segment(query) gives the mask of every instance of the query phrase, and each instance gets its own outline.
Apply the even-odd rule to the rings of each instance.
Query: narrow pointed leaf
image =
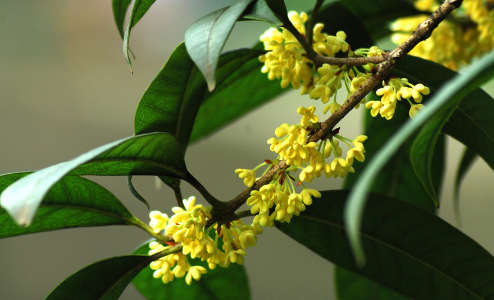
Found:
[[[349,241],[344,232],[350,230],[344,213],[349,191],[323,191],[322,196],[297,217],[293,217],[290,224],[277,224],[278,228],[316,253],[339,266],[370,279],[388,288],[415,299],[453,300],[466,299],[492,299],[494,295],[494,257],[470,238],[446,222],[432,214],[401,201],[374,194],[369,195],[369,204],[366,208],[362,223],[357,232],[364,245],[368,259],[365,265],[360,268],[355,265]]]
[[[477,153],[470,148],[465,147],[462,157],[459,164],[455,179],[454,188],[454,209],[458,227],[461,227],[461,221],[459,207],[459,194],[461,183],[469,169],[470,169],[474,162],[478,157]]]
[[[208,85],[209,90],[212,91],[216,86],[216,69],[221,51],[236,22],[242,15],[246,9],[253,0],[237,0],[234,4],[211,13],[194,22],[187,30],[185,34],[185,43],[188,53],[203,75]]]
[[[182,147],[184,154],[188,143],[197,112],[203,100],[206,90],[206,83],[188,55],[183,42],[174,51],[157,76],[142,96],[136,111],[134,125],[135,133],[140,134],[152,132],[167,132],[175,136]],[[220,59],[217,74],[218,84],[220,87],[226,78],[245,63],[260,55],[260,51],[244,49],[225,53]]]
[[[128,175],[127,180],[128,187],[132,194],[141,202],[146,205],[148,210],[150,209],[149,205],[146,199],[142,196],[139,193],[135,188],[133,185],[132,180],[132,176],[130,175]]]
[[[5,209],[0,209],[0,238],[4,238],[32,233],[56,230],[61,229],[93,226],[114,225],[131,225],[134,218],[118,199],[107,190],[101,186],[89,180],[76,176],[68,176],[63,178],[52,187],[42,201],[31,226],[27,227],[19,227],[10,217]],[[31,173],[13,173],[0,176],[0,192],[16,181],[30,174]]]
[[[130,34],[132,29],[139,21],[145,14],[156,0],[135,0],[132,9],[131,13],[123,39],[123,49],[124,57],[128,64],[130,69],[132,73],[132,63],[129,56],[129,46]]]
[[[409,153],[414,139],[412,135],[400,148],[383,168],[372,186],[370,191],[406,202],[421,208],[431,213],[435,213],[436,209],[434,203],[418,178],[413,169]],[[388,141],[392,136],[409,118],[407,105],[398,105],[394,116],[390,121],[380,117],[372,117],[368,111],[364,112],[366,120],[365,134],[369,137],[365,144],[367,161],[372,159]],[[394,292],[382,287],[366,278],[335,266],[335,283],[339,299],[358,299],[359,290],[369,292],[369,298],[378,299],[400,299]],[[442,136],[435,148],[435,153],[432,168],[432,176],[435,189],[439,191],[443,180],[445,159],[444,135]],[[366,166],[366,162],[354,164],[355,174],[347,174],[344,185],[344,189],[351,189]],[[373,93],[368,96],[369,100],[378,100],[378,96]],[[358,289],[354,287],[359,285],[363,289]]]
[[[434,151],[437,140],[445,124],[454,112],[460,101],[450,103],[446,106],[442,108],[443,113],[437,113],[429,120],[425,124],[415,139],[410,152],[411,159],[414,170],[418,177],[422,182],[434,203],[439,206],[439,199],[433,181],[431,173],[431,167],[434,157]],[[430,88],[431,94],[424,97],[424,103],[427,107],[428,99],[432,98],[441,86],[446,82],[454,77],[457,73],[443,66],[430,61],[411,56],[407,56],[395,69],[394,73],[401,77],[408,78],[412,83],[416,84],[421,83]],[[490,97],[484,91],[479,90],[466,96],[463,101],[470,101],[480,95],[484,97]],[[426,69],[429,72],[422,72]]]
[[[199,281],[195,281],[189,286],[185,283],[185,278],[176,278],[165,285],[160,279],[153,278],[154,271],[148,267],[142,270],[131,283],[148,299],[160,300],[163,299],[178,299],[185,300],[192,299],[219,300],[223,299],[227,300],[232,299],[245,300],[250,299],[250,292],[247,275],[243,266],[236,264],[232,264],[227,268],[216,267],[214,270],[209,270],[207,262],[201,262],[200,259],[189,259],[192,265],[201,265],[207,269],[207,273],[202,275]],[[133,254],[147,254],[149,250],[148,242],[137,249]]]
[[[284,23],[278,19],[269,6],[266,0],[256,0],[245,10],[241,20],[254,20],[263,21],[271,24],[275,26],[280,26]]]
[[[494,170],[494,152],[491,150],[494,149],[494,122],[492,117],[494,114],[494,99],[482,90],[472,92],[469,96],[468,101],[462,101],[456,111],[445,125],[443,131],[462,143],[476,153]],[[493,73],[494,68],[485,73]]]
[[[116,25],[120,35],[123,40],[124,37],[124,25],[126,14],[132,0],[112,0],[112,7],[114,19]]]
[[[360,238],[358,235],[366,199],[367,192],[383,166],[396,151],[404,141],[408,138],[429,119],[437,113],[441,113],[441,109],[446,109],[467,95],[488,79],[494,71],[494,54],[491,53],[470,66],[463,75],[459,75],[443,86],[429,102],[426,108],[421,111],[415,118],[404,125],[370,162],[359,179],[355,184],[355,188],[350,195],[350,199],[345,210],[345,218],[348,223],[349,229],[348,233],[352,247],[358,264],[362,265],[365,261],[363,250],[360,243]]]
[[[180,147],[173,136],[165,133],[155,133],[127,138],[96,148],[73,159],[41,170],[31,174],[16,182],[3,191],[0,197],[0,203],[20,225],[26,226],[30,224],[40,203],[53,185],[70,172],[75,175],[127,175],[131,174],[152,175],[163,175],[181,177],[185,177],[186,168]]]
[[[66,279],[51,292],[44,300],[66,299],[83,300],[91,299],[92,300],[117,300],[126,287],[139,272],[150,264],[157,257],[138,255],[125,256],[115,257],[99,261],[84,268],[75,273]]]

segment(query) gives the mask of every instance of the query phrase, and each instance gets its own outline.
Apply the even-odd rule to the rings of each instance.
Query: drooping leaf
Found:
[[[129,137],[97,148],[83,154],[69,161],[45,168],[21,179],[4,190],[0,197],[1,206],[8,211],[19,224],[26,226],[30,224],[40,203],[53,185],[70,172],[74,175],[129,175],[129,174],[174,176],[184,178],[187,172],[180,147],[173,136],[166,133],[154,133],[144,135]]]
[[[422,182],[424,186],[436,205],[439,205],[439,200],[436,192],[438,189],[434,187],[433,180],[431,174],[431,166],[434,160],[434,151],[436,143],[444,125],[454,112],[459,102],[451,102],[448,107],[442,107],[443,113],[434,115],[422,128],[415,139],[410,152],[411,159],[414,170],[418,177]],[[430,100],[443,84],[454,77],[457,73],[443,66],[427,60],[412,56],[408,56],[398,65],[394,72],[401,77],[407,78],[415,84],[421,83],[430,88],[431,94],[425,97],[424,102],[426,106],[429,98]],[[484,92],[480,90],[465,97],[464,101],[469,101],[480,94],[484,97],[490,97]],[[429,70],[425,73],[423,70]]]
[[[494,122],[492,117],[494,113],[494,99],[486,93],[479,89],[468,95],[468,101],[462,101],[456,111],[445,125],[443,131],[474,151],[494,170],[494,154],[492,150],[494,146]],[[492,75],[493,70],[485,71],[487,78]]]
[[[66,279],[55,288],[44,300],[70,299],[77,300],[116,300],[136,275],[151,262],[157,257],[140,255],[130,255],[126,256],[115,257],[99,261],[84,268],[75,273]]]
[[[150,209],[149,205],[147,201],[135,188],[132,182],[132,175],[128,175],[127,180],[128,187],[132,194],[141,202],[146,205],[148,210]]]
[[[123,40],[124,37],[124,24],[126,13],[130,4],[133,0],[112,0],[112,7],[114,19],[116,25],[120,35]]]
[[[153,278],[153,270],[149,267],[142,270],[131,283],[148,299],[160,300],[163,299],[179,299],[184,300],[205,299],[218,300],[223,299],[227,300],[232,299],[250,299],[250,293],[247,276],[243,265],[232,264],[227,268],[216,267],[214,270],[209,270],[207,262],[201,262],[200,259],[189,259],[192,265],[201,265],[207,269],[207,273],[202,275],[200,280],[192,283],[189,287],[185,282],[185,278],[176,278],[165,285],[160,279]],[[147,242],[134,252],[134,254],[147,254],[150,250]]]
[[[370,279],[388,288],[415,299],[453,300],[460,299],[491,299],[494,295],[494,257],[469,237],[436,216],[404,202],[375,194],[370,194],[362,223],[357,232],[363,243],[368,258],[365,265],[360,268],[356,266],[349,241],[344,232],[350,230],[344,211],[349,191],[324,191],[321,198],[316,201],[298,216],[293,218],[290,224],[276,224],[279,229],[316,253],[339,266]]]
[[[236,71],[223,83],[216,88],[202,103],[196,118],[190,141],[194,142],[210,134],[227,125],[258,107],[272,100],[283,93],[291,89],[281,89],[279,80],[270,81],[265,74],[261,73],[262,64],[255,57]],[[324,31],[333,34],[340,30],[348,31],[355,34],[349,35],[348,39],[354,45],[367,45],[371,40],[366,34],[366,29],[362,26],[360,21],[348,14],[348,10],[338,2],[332,3],[321,10],[316,21],[326,23]],[[259,44],[253,48],[258,49]]]
[[[456,175],[455,179],[454,188],[454,209],[458,227],[461,227],[461,221],[459,209],[459,196],[460,186],[463,179],[470,168],[474,162],[478,157],[477,153],[471,149],[467,147],[465,147]]]
[[[201,18],[192,24],[187,30],[185,34],[185,44],[189,55],[203,75],[208,85],[208,90],[213,91],[216,86],[216,69],[221,51],[236,22],[242,15],[246,9],[253,0],[237,0],[233,5],[220,9]]]
[[[404,141],[410,137],[416,130],[437,113],[440,114],[449,107],[462,99],[481,84],[491,77],[494,72],[494,54],[491,53],[470,66],[466,71],[464,75],[457,76],[442,87],[429,102],[426,108],[421,111],[412,121],[405,124],[381,150],[369,163],[356,183],[355,188],[350,195],[350,200],[345,211],[345,218],[349,227],[348,232],[357,263],[364,264],[364,255],[363,250],[360,244],[360,238],[357,233],[361,224],[361,220],[366,199],[367,192],[383,166],[396,151]]]
[[[431,213],[436,211],[434,203],[420,181],[413,169],[409,154],[414,136],[406,141],[383,168],[369,191],[406,202],[419,207]],[[404,105],[398,105],[395,114],[390,121],[380,117],[372,117],[368,111],[364,112],[365,120],[365,134],[369,139],[364,143],[366,150],[366,161],[372,159],[388,141],[395,132],[409,119],[408,110],[408,104]],[[351,272],[335,266],[335,284],[340,300],[347,299],[358,299],[359,291],[352,292],[355,285],[368,287],[364,291],[369,291],[369,298],[380,299],[399,299],[395,293],[369,280]],[[436,147],[432,168],[432,176],[435,188],[439,192],[443,179],[445,158],[444,135],[439,141]],[[366,162],[354,164],[355,174],[347,174],[344,184],[344,189],[351,189],[366,166]],[[374,92],[368,96],[368,101],[380,99]],[[357,295],[352,298],[352,294]]]
[[[372,281],[345,269],[335,266],[335,272],[334,272],[337,300],[360,300],[364,299],[395,300],[405,300],[410,298],[408,298],[391,290],[385,288]]]
[[[129,56],[129,49],[130,33],[133,28],[145,14],[156,0],[135,0],[132,9],[125,33],[123,39],[123,49],[124,57],[128,64],[130,69],[132,73],[132,63]]]
[[[245,20],[254,20],[263,21],[271,24],[274,26],[281,26],[282,23],[276,16],[270,8],[266,0],[257,0],[250,4],[244,12],[240,21]]]
[[[4,238],[32,233],[48,231],[69,228],[110,225],[129,225],[133,224],[134,218],[118,199],[103,187],[89,180],[76,176],[68,176],[63,178],[52,187],[44,198],[30,227],[20,227],[15,223],[4,209],[0,209],[0,238]],[[0,176],[0,192],[16,181],[30,174],[31,173],[13,173]]]

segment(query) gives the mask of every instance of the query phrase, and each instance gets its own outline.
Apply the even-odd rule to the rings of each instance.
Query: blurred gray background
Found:
[[[133,31],[130,45],[137,58],[134,62],[134,74],[130,74],[122,54],[122,42],[114,25],[110,0],[25,1],[1,0],[0,6],[0,173],[35,170],[70,159],[93,148],[133,134],[133,117],[139,99],[177,44],[181,43],[186,28],[199,17],[233,2],[226,0],[158,0]],[[134,227],[114,226],[55,231],[0,240],[0,299],[42,299],[64,279],[90,263],[113,256],[129,254],[149,236]],[[185,158],[189,169],[215,196],[228,200],[245,188],[234,172],[235,168],[252,168],[267,158],[273,158],[266,141],[281,123],[299,122],[295,109],[301,105],[310,105],[295,92],[290,92],[212,136],[190,147]],[[268,229],[258,238],[258,245],[248,250],[245,265],[249,276],[253,299],[334,299],[331,264],[298,244],[275,229]],[[461,194],[462,230],[494,254],[494,242],[490,234],[494,225],[493,174],[483,161],[478,161],[464,182]],[[125,178],[91,177],[111,191],[142,221],[148,222],[148,210],[127,190]],[[452,184],[462,146],[450,138],[448,156],[450,163],[447,169],[440,216],[455,225],[452,207]],[[149,200],[151,207],[168,213],[175,200],[166,188],[155,190],[153,177],[141,177],[134,180],[137,189]],[[258,21],[237,24],[226,49],[251,46],[268,26]],[[361,133],[360,110],[341,124],[341,134],[352,138]],[[341,180],[318,180],[313,186],[319,189],[335,189],[341,186]],[[307,10],[312,1],[287,0],[289,10]],[[123,294],[121,299],[143,299],[132,285]],[[183,196],[199,194],[184,183]]]

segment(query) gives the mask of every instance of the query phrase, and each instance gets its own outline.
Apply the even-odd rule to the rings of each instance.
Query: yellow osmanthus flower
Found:
[[[185,277],[186,283],[190,285],[195,280],[200,280],[202,274],[207,272],[206,268],[199,266],[192,266],[187,257],[199,258],[203,261],[207,261],[209,268],[213,269],[217,266],[226,267],[233,263],[243,264],[246,249],[257,244],[257,235],[262,233],[262,228],[257,225],[246,225],[239,220],[228,222],[218,227],[218,225],[204,228],[211,217],[211,207],[205,207],[196,204],[195,196],[183,200],[185,209],[178,207],[172,208],[174,215],[170,217],[157,211],[151,211],[150,216],[150,225],[156,233],[163,230],[171,238],[166,246],[156,242],[150,242],[150,255],[160,252],[178,243],[182,245],[181,252],[166,255],[150,264],[151,269],[156,271],[152,274],[156,278],[161,278],[165,284],[177,278]],[[219,248],[220,238],[223,246]]]
[[[493,49],[494,45],[494,10],[488,5],[488,1],[480,0],[464,0],[461,9],[453,11],[450,18],[440,23],[427,40],[418,44],[409,54],[437,62],[453,70],[458,70],[461,65],[470,63],[474,57],[482,55]],[[396,31],[392,36],[392,40],[398,44],[402,43],[410,36],[420,23],[424,21],[428,16],[428,14],[399,18],[391,26],[391,30]],[[438,2],[431,0],[421,0],[415,2],[415,7],[419,10],[428,13],[432,12],[438,8]],[[468,17],[470,22],[465,21]]]
[[[430,89],[422,84],[413,85],[405,78],[390,78],[387,83],[383,82],[384,87],[377,90],[375,95],[382,96],[381,101],[368,101],[365,106],[366,108],[371,109],[370,113],[374,118],[379,114],[384,118],[390,120],[394,115],[396,109],[397,101],[400,101],[405,98],[409,103],[412,108],[415,105],[414,100],[417,104],[422,102],[423,95],[427,95],[430,93]]]

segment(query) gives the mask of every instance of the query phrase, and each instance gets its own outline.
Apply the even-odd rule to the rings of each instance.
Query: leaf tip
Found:
[[[216,81],[213,79],[214,80],[210,80],[206,83],[208,84],[208,88],[209,92],[211,92],[215,89],[216,85]]]

